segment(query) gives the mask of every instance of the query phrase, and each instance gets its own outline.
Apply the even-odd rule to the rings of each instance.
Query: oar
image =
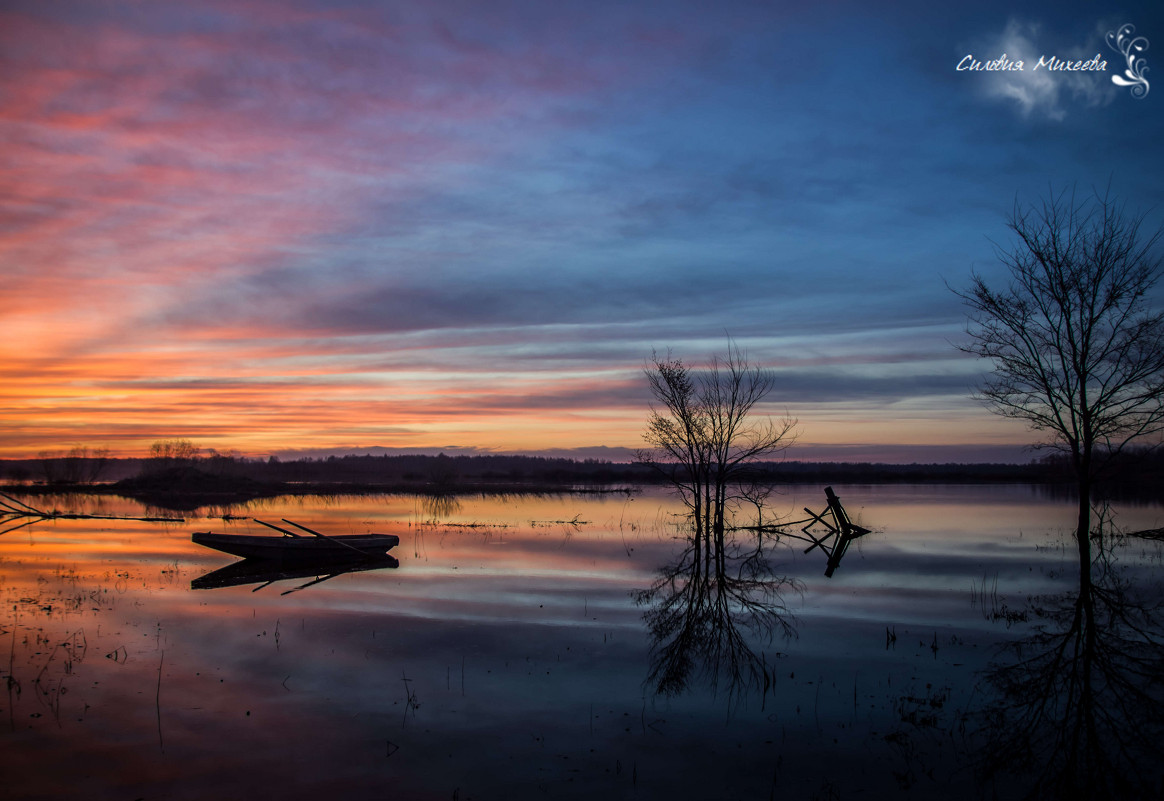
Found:
[[[282,521],[305,531],[316,536],[336,543],[342,545],[359,554],[363,557],[367,557],[368,554],[353,546],[336,538],[328,536],[284,518]]]
[[[329,574],[322,577],[318,577],[302,585],[283,592],[281,593],[281,597],[320,583],[346,573],[347,571],[341,571],[339,572]]]
[[[298,538],[300,535],[286,529],[265,522],[256,518],[251,518],[256,522],[267,527],[283,533],[285,535]]]

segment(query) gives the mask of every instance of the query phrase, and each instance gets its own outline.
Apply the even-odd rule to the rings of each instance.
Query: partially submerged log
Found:
[[[182,523],[185,518],[116,516],[40,510],[6,494],[0,492],[0,525],[20,522],[16,525],[0,530],[1,535],[42,521],[71,519],[119,520],[147,522]]]
[[[804,506],[804,511],[811,516],[804,520],[793,521],[776,525],[743,527],[747,530],[769,531],[811,543],[804,551],[806,554],[819,547],[827,556],[827,564],[825,576],[831,578],[852,541],[871,532],[870,530],[852,522],[838,497],[831,487],[825,487],[826,507],[820,514]],[[804,524],[800,534],[786,530],[788,527]],[[823,527],[826,532],[820,536],[814,535],[814,527]]]

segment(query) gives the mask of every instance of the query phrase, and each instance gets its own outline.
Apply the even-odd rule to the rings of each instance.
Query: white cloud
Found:
[[[1078,104],[1088,107],[1101,106],[1111,102],[1114,96],[1108,76],[1115,66],[1104,50],[1101,35],[1093,37],[1096,41],[1063,45],[1048,41],[1038,24],[1011,19],[1001,33],[994,37],[980,41],[969,51],[976,59],[985,62],[1003,58],[1013,62],[1022,62],[1024,69],[975,72],[973,77],[978,79],[983,93],[988,99],[1014,103],[1017,110],[1024,118],[1038,117],[1059,121],[1067,117],[1069,105]],[[1038,65],[1041,58],[1071,61],[1085,61],[1094,58],[1097,54],[1108,62],[1107,71],[1053,71]]]

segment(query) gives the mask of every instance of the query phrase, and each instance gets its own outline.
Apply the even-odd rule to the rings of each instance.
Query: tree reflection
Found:
[[[1033,635],[1003,648],[1007,661],[994,664],[984,677],[998,695],[982,711],[986,739],[979,764],[985,779],[1004,782],[1021,777],[1030,782],[1027,798],[1126,798],[1158,796],[1162,791],[1158,746],[1164,733],[1164,685],[1164,637],[1161,632],[1158,600],[1148,598],[1119,571],[1110,536],[1094,536],[1099,557],[1080,571],[1079,591],[1052,600],[1047,606],[1031,609],[1041,621]]]
[[[707,681],[716,692],[725,684],[729,697],[737,698],[748,691],[767,686],[769,676],[764,656],[756,647],[777,637],[795,636],[795,621],[783,598],[787,591],[798,591],[797,582],[776,572],[770,553],[774,540],[762,532],[743,540],[728,532],[709,532],[693,524],[685,532],[687,542],[675,561],[660,570],[660,575],[650,588],[634,593],[637,604],[651,607],[643,614],[652,640],[648,683],[659,694],[674,696],[682,693],[695,681]]]

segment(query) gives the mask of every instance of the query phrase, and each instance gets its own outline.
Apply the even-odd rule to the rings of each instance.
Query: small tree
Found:
[[[45,483],[50,484],[58,483],[62,481],[61,461],[62,453],[49,451],[38,451],[38,464]]]
[[[192,442],[184,439],[156,440],[150,447],[149,473],[158,473],[168,469],[177,468],[187,468],[193,466],[198,459],[201,449]]]
[[[1065,451],[1078,484],[1078,538],[1082,572],[1089,572],[1091,497],[1093,486],[1106,462],[1133,440],[1164,431],[1164,314],[1152,309],[1150,293],[1160,278],[1160,261],[1152,252],[1162,232],[1141,236],[1144,217],[1130,215],[1106,194],[1078,203],[1073,193],[1054,193],[1039,207],[1021,207],[1017,201],[1007,226],[1018,236],[1013,249],[997,251],[1012,276],[1010,285],[999,291],[991,289],[980,275],[974,275],[969,290],[956,292],[969,308],[971,343],[961,350],[992,360],[995,370],[980,393],[988,405],[998,414],[1027,421],[1033,429],[1049,433],[1049,445]]]
[[[98,481],[108,465],[109,457],[109,448],[98,448],[90,452],[87,446],[78,443],[67,454],[60,458],[60,474],[64,483],[86,484]]]
[[[726,357],[715,357],[705,369],[696,373],[678,359],[653,353],[645,371],[654,401],[644,438],[650,447],[639,452],[639,460],[655,467],[677,488],[691,512],[696,531],[709,538],[714,534],[722,541],[728,504],[734,499],[751,463],[786,449],[795,439],[796,420],[786,416],[778,419],[757,415],[757,407],[775,386],[772,372],[749,364],[746,353],[729,341]]]

